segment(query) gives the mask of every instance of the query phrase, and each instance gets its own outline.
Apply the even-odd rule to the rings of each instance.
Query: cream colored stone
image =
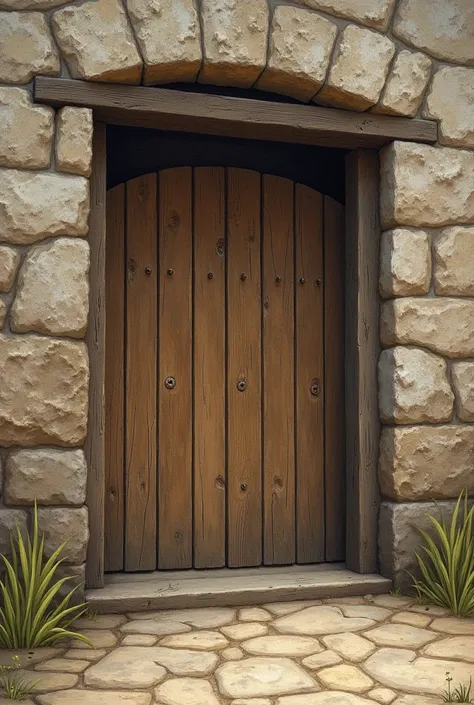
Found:
[[[393,705],[439,705],[439,698],[432,698],[426,695],[405,695],[398,698],[394,701]]]
[[[474,147],[474,69],[459,67],[443,67],[436,72],[431,87],[424,112],[425,117],[439,119],[439,143],[444,144],[470,148]]]
[[[239,698],[231,702],[231,705],[272,705],[271,700],[266,698]]]
[[[90,666],[90,662],[86,660],[59,658],[55,658],[38,664],[35,668],[36,671],[53,671],[67,673],[82,673]]]
[[[433,621],[431,625],[431,629],[447,634],[460,635],[474,635],[474,618],[467,618],[446,617],[442,618],[438,618]]]
[[[474,636],[454,636],[443,639],[427,646],[424,651],[424,654],[440,658],[458,659],[474,663]]]
[[[90,262],[89,245],[84,239],[59,238],[31,248],[27,254],[19,273],[16,296],[11,309],[11,329],[16,332],[26,332],[33,331],[54,335],[65,335],[73,337],[82,337],[86,332],[89,303],[89,283],[88,278]]]
[[[96,661],[104,657],[107,653],[105,649],[91,649],[90,647],[81,649],[79,648],[74,648],[68,651],[64,654],[64,658],[77,659],[86,660],[90,662]]]
[[[0,169],[0,192],[2,196],[2,206],[0,210],[0,231],[2,240],[9,243],[25,245],[54,235],[85,236],[88,231],[89,199],[89,183],[84,177],[37,172],[22,171],[13,169]]]
[[[43,672],[40,679],[37,672],[31,671],[18,672],[20,678],[24,677],[25,683],[31,683],[31,693],[35,694],[51,691],[57,691],[70,688],[74,688],[78,683],[79,677],[74,674],[63,673]],[[33,681],[38,681],[34,686]]]
[[[349,633],[344,633],[326,636],[322,638],[323,643],[331,650],[339,654],[346,660],[352,662],[357,662],[363,660],[375,650],[374,645],[366,639],[356,634]]]
[[[394,614],[391,621],[394,623],[406,624],[409,625],[422,628],[426,627],[431,621],[431,617],[427,615],[413,613],[408,611],[402,611]]]
[[[111,648],[116,646],[118,639],[112,631],[108,630],[81,629],[81,634],[89,639],[94,646],[90,647],[85,644],[81,640],[75,639],[71,642],[72,651],[81,652],[81,659],[86,657],[82,654],[89,649],[92,656],[103,649]],[[94,661],[97,660],[94,656]]]
[[[0,292],[8,292],[14,283],[21,255],[19,250],[11,247],[0,245]]]
[[[424,629],[404,624],[398,624],[385,624],[365,632],[365,637],[371,640],[378,646],[388,646],[418,649],[437,638],[435,634]]]
[[[121,646],[153,646],[157,643],[158,639],[156,636],[144,634],[131,634],[124,637],[121,642]]]
[[[155,695],[157,702],[163,705],[219,705],[219,701],[214,693],[212,686],[207,680],[191,678],[177,678],[168,680],[155,689]]]
[[[148,693],[129,693],[117,691],[99,691],[79,689],[80,690],[68,690],[39,696],[37,700],[40,705],[144,705],[150,705],[152,696]]]
[[[394,33],[405,42],[426,51],[437,58],[464,64],[474,64],[474,6],[470,0],[432,0],[428,4],[422,0],[402,0],[399,4],[393,27]]]
[[[287,658],[274,657],[270,658],[255,657],[236,662],[228,662],[218,668],[215,673],[220,693],[226,697],[237,698],[269,697],[289,693],[298,693],[308,691],[309,689],[318,690],[318,686],[315,680],[293,661]]]
[[[276,705],[373,705],[373,701],[361,697],[347,692],[343,692],[339,691],[326,691],[318,693],[302,695],[296,695],[284,696],[276,700]]]
[[[371,699],[384,705],[388,705],[394,700],[396,696],[395,692],[387,688],[375,688],[368,693],[368,694]]]
[[[436,147],[409,142],[396,141],[381,150],[381,212],[382,228],[387,229],[400,225],[415,227],[431,226],[436,227],[460,223],[468,223],[474,221],[474,153],[465,150]]]
[[[6,318],[7,309],[6,302],[2,299],[0,297],[0,328],[3,328]]]
[[[196,0],[160,0],[160,2],[150,2],[146,0],[127,0],[127,8],[144,61],[144,83],[149,85],[161,83],[180,82],[191,82],[195,80],[201,64],[201,35]]]
[[[139,620],[173,621],[183,623],[201,629],[212,629],[232,623],[236,616],[236,610],[228,607],[211,607],[201,608],[159,610],[154,612],[135,612],[128,615],[130,619]]]
[[[413,230],[406,228],[399,228],[382,233],[380,249],[380,292],[383,298],[390,298],[394,296],[404,296],[425,294],[429,292],[431,279],[431,241],[429,236],[425,231]]]
[[[240,660],[244,657],[244,653],[240,648],[236,647],[230,647],[222,651],[220,654],[225,661],[235,661]]]
[[[277,616],[282,616],[302,610],[308,607],[318,605],[322,605],[322,600],[306,601],[302,600],[300,601],[280,602],[267,604],[263,606],[273,614]]]
[[[346,618],[337,606],[317,606],[307,608],[302,611],[282,617],[276,620],[273,625],[278,632],[288,634],[298,634],[313,635],[360,631],[375,625],[374,620],[363,618]]]
[[[442,617],[447,616],[451,611],[447,608],[434,605],[419,604],[415,604],[407,608],[409,612],[425,615],[431,617]]]
[[[220,0],[216,4],[215,0],[201,0],[201,11],[203,27],[204,61],[199,77],[200,82],[221,85],[233,85],[248,88],[252,86],[266,65],[267,38],[269,19],[269,11],[267,0]]]
[[[27,83],[36,75],[57,76],[60,71],[60,59],[45,17],[41,12],[0,12],[0,83]]]
[[[373,602],[377,605],[387,608],[392,609],[397,609],[408,606],[413,603],[414,599],[413,597],[404,596],[402,595],[383,594],[381,595],[377,595],[373,598]]]
[[[94,0],[78,5],[70,5],[55,12],[52,17],[52,25],[55,36],[73,78],[124,83],[141,83],[142,61],[134,41],[133,33],[120,0]]]
[[[434,239],[436,268],[435,273],[435,291],[437,295],[474,296],[474,275],[471,263],[474,257],[474,227],[467,227],[455,226],[444,230]]]
[[[68,0],[0,0],[0,8],[11,10],[47,10],[66,3]]]
[[[389,74],[382,96],[378,104],[373,110],[376,112],[413,117],[418,111],[430,76],[432,63],[428,56],[418,52],[414,53],[403,49],[398,54]]]
[[[311,8],[322,10],[337,16],[358,21],[363,24],[383,29],[387,27],[394,4],[394,0],[296,0],[297,3],[305,5]]]
[[[248,653],[253,655],[270,656],[286,656],[296,658],[307,656],[316,653],[321,652],[322,648],[317,640],[311,637],[280,635],[272,635],[254,638],[244,642],[241,645],[242,649]]]
[[[383,621],[392,615],[390,610],[379,606],[375,606],[372,604],[368,604],[364,605],[340,605],[341,610],[346,617],[363,617],[377,621]]]
[[[82,505],[85,501],[86,493],[87,466],[83,450],[61,450],[53,448],[17,450],[7,456],[6,464],[4,500],[7,505],[22,505],[35,503],[49,505],[60,504]]]
[[[56,171],[63,172],[89,177],[91,172],[92,154],[93,121],[92,110],[85,108],[65,107],[58,111],[56,141]]]
[[[221,631],[230,639],[239,641],[249,639],[267,634],[268,628],[266,625],[258,623],[243,623],[228,626],[226,627],[222,627]]]
[[[87,426],[88,392],[89,377],[87,351],[84,343],[33,336],[22,336],[6,337],[0,335],[0,369],[4,372],[0,377],[0,445],[9,446],[21,445],[26,446],[50,443],[65,446],[76,446],[82,444],[85,438]]]
[[[52,143],[54,131],[54,111],[47,106],[33,105],[29,91],[20,88],[0,87],[0,122],[2,126],[0,133],[0,166],[26,168],[31,169],[48,167],[50,163]]]
[[[160,645],[175,648],[210,651],[218,651],[230,645],[228,641],[221,633],[210,631],[195,631],[187,633],[168,636],[160,641]]]
[[[121,631],[125,633],[136,634],[149,634],[159,636],[161,636],[191,632],[191,627],[185,624],[170,619],[162,618],[164,619],[136,620],[132,620],[121,627]]]
[[[124,615],[112,614],[98,614],[89,616],[87,615],[74,621],[73,628],[77,630],[81,630],[84,628],[89,629],[116,629],[126,621],[126,617]]]
[[[325,18],[315,13],[296,7],[280,5],[274,11],[269,42],[269,56],[266,68],[256,84],[256,88],[291,96],[305,102],[309,101],[321,87],[326,76],[332,50],[337,34],[337,26]]]
[[[24,536],[26,534],[27,524],[27,513],[21,510],[13,509],[0,508],[0,554],[9,556],[11,552],[10,537],[10,532],[16,532],[17,525]],[[9,665],[10,661],[8,661],[5,665]]]
[[[474,362],[464,362],[460,361],[452,364],[451,369],[451,374],[456,400],[456,412],[458,417],[461,421],[470,422],[474,421]]]
[[[85,563],[89,537],[88,518],[88,511],[86,507],[78,508],[50,508],[38,507],[38,525],[40,533],[44,534],[44,553],[48,558],[63,542],[68,541],[61,555],[64,563],[77,564]]]
[[[238,615],[238,620],[241,622],[266,622],[272,620],[272,616],[269,612],[262,608],[258,607],[253,607],[249,608],[244,608],[239,610]]]
[[[338,664],[342,662],[342,658],[332,650],[327,650],[317,654],[306,657],[302,662],[305,667],[311,670],[316,670],[321,668]]]
[[[381,315],[381,340],[384,345],[391,346],[398,344],[409,345],[418,345],[450,358],[467,357],[474,357],[474,301],[454,298],[401,298],[385,302],[382,306]]]
[[[395,45],[389,38],[370,30],[353,25],[349,25],[343,31],[333,59],[328,78],[324,86],[315,98],[316,102],[350,109],[363,111],[377,103],[384,85],[392,58],[395,52]]]
[[[420,349],[399,346],[381,351],[378,368],[379,374],[379,408],[382,422],[404,424],[441,422],[450,420],[453,411],[454,397],[448,379],[446,362],[443,358]]]
[[[357,693],[361,693],[371,688],[374,684],[372,680],[362,671],[356,667],[351,665],[341,664],[318,671],[318,677],[325,686],[334,689]]]

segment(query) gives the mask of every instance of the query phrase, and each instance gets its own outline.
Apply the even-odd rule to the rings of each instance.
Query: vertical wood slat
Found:
[[[262,461],[261,440],[261,272],[260,245],[261,241],[260,222],[260,175],[255,172],[239,169],[228,169],[227,208],[228,217],[227,314],[227,432],[228,468],[227,481],[228,503],[228,563],[230,567],[260,565],[262,558],[262,510],[261,495],[262,489],[261,466]],[[248,385],[244,391],[238,391],[237,384],[240,380]]]
[[[212,568],[225,566],[225,525],[226,515],[225,466],[225,251],[224,243],[225,233],[225,173],[223,168],[203,167],[194,169],[194,421],[194,568]]]
[[[125,184],[120,184],[107,192],[106,286],[107,318],[105,346],[105,384],[106,388],[105,449],[105,571],[123,571],[124,529],[124,358],[125,276]]]
[[[378,155],[370,150],[355,150],[346,156],[346,280],[346,410],[349,421],[346,426],[347,452],[347,505],[346,564],[349,569],[361,573],[375,572],[377,566],[377,519],[378,511],[377,468],[379,433],[377,389],[377,366],[379,351],[379,306],[378,283],[379,251]]]
[[[106,123],[95,123],[93,141],[93,157],[91,181],[91,210],[89,223],[90,265],[90,292],[89,297],[90,307],[86,342],[88,346],[90,372],[88,430],[85,446],[85,452],[88,469],[87,484],[87,503],[89,511],[89,524],[90,538],[88,546],[86,569],[86,584],[88,588],[99,588],[104,586],[104,506],[105,484],[105,455],[104,440],[105,418],[105,256],[106,230]]]
[[[324,489],[324,402],[326,391],[324,382],[323,273],[323,198],[319,193],[303,185],[295,184],[295,283],[296,407],[295,431],[296,435],[296,534],[298,563],[322,562],[325,558]],[[311,388],[314,383],[319,389],[317,395],[312,394]]]
[[[294,227],[293,182],[266,174],[263,178],[263,297],[263,460],[264,534],[264,564],[289,564],[295,562],[295,455],[294,432]]]
[[[345,479],[346,467],[345,444],[345,403],[344,380],[344,246],[344,207],[336,201],[326,196],[324,202],[325,275],[324,279],[325,295],[324,315],[325,319],[325,425],[326,447],[325,451],[326,561],[342,561],[345,556]]]
[[[157,254],[156,193],[156,174],[149,174],[127,182],[127,207],[126,250],[127,254],[126,329],[126,518],[125,571],[153,570],[156,566],[156,352],[157,285],[156,262]]]
[[[192,535],[193,513],[192,478],[192,382],[192,170],[188,167],[165,170],[159,177],[159,257],[160,279],[159,312],[159,434],[158,475],[159,479],[158,500],[159,511],[158,526],[159,535],[158,554],[158,569],[179,569],[192,567]],[[176,385],[172,390],[165,387],[165,380],[169,377],[175,378]]]

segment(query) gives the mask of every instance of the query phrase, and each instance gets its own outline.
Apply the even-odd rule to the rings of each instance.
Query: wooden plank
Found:
[[[379,148],[395,139],[429,143],[435,143],[437,139],[437,125],[435,121],[388,116],[307,105],[272,102],[137,86],[108,85],[61,78],[35,77],[34,96],[36,102],[59,107],[63,105],[91,107],[99,119],[112,123],[226,136],[332,146],[353,149],[359,147]]]
[[[159,256],[160,278],[159,313],[159,460],[158,471],[159,485],[158,496],[159,518],[158,568],[163,569],[180,569],[192,566],[192,530],[193,508],[192,483],[192,259],[192,169],[187,167],[164,170],[159,176]],[[174,388],[167,388],[166,383],[167,378],[174,378],[176,384]]]
[[[379,425],[377,391],[377,365],[379,353],[379,305],[378,282],[379,254],[378,158],[376,153],[368,150],[357,150],[347,155],[346,166],[346,334],[346,413],[349,421],[346,425],[347,457],[347,510],[346,563],[349,569],[363,573],[375,571],[377,566],[377,524],[378,508],[377,469],[379,434]]]
[[[202,167],[194,169],[194,419],[194,566],[200,569],[225,566],[225,521],[226,503],[225,480],[226,473],[225,460],[225,248],[225,173],[223,168]]]
[[[344,207],[332,198],[324,197],[324,309],[325,331],[325,431],[326,438],[325,453],[326,561],[339,561],[345,558],[345,478],[346,470],[345,447],[345,402],[344,379],[344,353],[345,349],[344,330],[344,268],[345,264],[344,255],[345,228],[344,219]]]
[[[263,264],[263,397],[264,419],[263,427],[264,563],[268,565],[291,563],[295,562],[295,456],[294,433],[294,215],[293,182],[279,177],[267,175],[263,177],[263,244],[262,250]]]
[[[91,181],[91,209],[89,222],[90,268],[89,318],[86,339],[89,355],[89,365],[90,369],[88,431],[85,446],[85,452],[88,469],[87,484],[87,504],[89,511],[89,524],[90,538],[88,546],[86,568],[86,583],[88,588],[98,588],[104,585],[104,506],[105,484],[105,448],[104,443],[105,415],[105,270],[106,216],[106,126],[102,123],[94,123],[93,158]]]
[[[233,567],[260,565],[262,558],[262,518],[261,495],[262,488],[261,467],[262,460],[261,441],[261,273],[260,246],[261,239],[260,224],[260,175],[252,171],[229,168],[227,174],[228,254],[227,277],[227,415],[228,471],[227,489],[228,495],[228,566]],[[237,386],[240,381],[245,388],[241,392]]]
[[[125,571],[153,570],[156,566],[156,376],[157,339],[156,332],[157,308],[157,283],[156,262],[157,258],[156,187],[156,175],[151,174],[128,181],[126,187],[126,207],[127,221],[126,238],[127,276],[126,305],[127,310],[126,351],[126,519],[125,546]]]
[[[324,489],[324,409],[325,387],[324,381],[323,272],[323,197],[317,192],[301,184],[295,184],[295,294],[296,390],[295,423],[296,445],[296,515],[297,563],[322,562],[325,556]]]
[[[105,571],[123,571],[124,533],[124,395],[125,289],[125,185],[121,184],[107,192],[106,287],[107,316],[105,349],[105,388],[106,392],[105,445]]]

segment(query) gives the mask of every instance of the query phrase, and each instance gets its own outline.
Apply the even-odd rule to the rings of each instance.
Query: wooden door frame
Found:
[[[87,586],[95,589],[104,585],[104,535],[105,459],[104,440],[105,376],[104,353],[105,330],[106,146],[106,123],[326,146],[350,149],[346,161],[346,270],[345,293],[346,328],[345,352],[346,366],[346,469],[347,497],[346,566],[357,573],[377,572],[377,523],[379,499],[377,481],[379,430],[377,387],[377,363],[379,352],[379,304],[378,281],[380,228],[379,223],[379,174],[377,150],[395,139],[433,144],[437,138],[437,124],[430,121],[347,111],[337,109],[181,92],[167,89],[91,83],[76,80],[39,77],[35,80],[34,95],[36,102],[57,107],[68,105],[93,108],[95,120],[91,185],[91,208],[89,238],[91,253],[90,313],[87,338],[90,360],[89,420],[86,450],[88,465],[87,504],[89,509],[90,535],[86,569]]]

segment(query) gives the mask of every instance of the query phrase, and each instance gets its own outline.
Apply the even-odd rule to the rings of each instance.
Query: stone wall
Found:
[[[49,552],[66,534],[74,534],[67,555],[76,575],[82,575],[88,535],[85,495],[86,465],[82,448],[87,430],[88,360],[83,338],[87,327],[89,250],[87,242],[92,116],[89,110],[68,107],[56,112],[31,102],[31,80],[38,75],[73,77],[86,80],[151,85],[182,81],[255,88],[291,96],[303,102],[410,117],[420,116],[439,121],[439,144],[433,147],[397,142],[381,151],[381,263],[380,284],[383,350],[379,365],[381,422],[380,484],[383,500],[380,523],[381,570],[406,586],[407,549],[435,497],[448,509],[462,486],[474,490],[474,203],[474,5],[471,0],[259,0],[90,0],[78,3],[61,0],[0,0],[0,370],[0,437],[1,461],[0,550],[6,550],[7,529],[16,522],[26,523],[28,509],[36,495]]]

